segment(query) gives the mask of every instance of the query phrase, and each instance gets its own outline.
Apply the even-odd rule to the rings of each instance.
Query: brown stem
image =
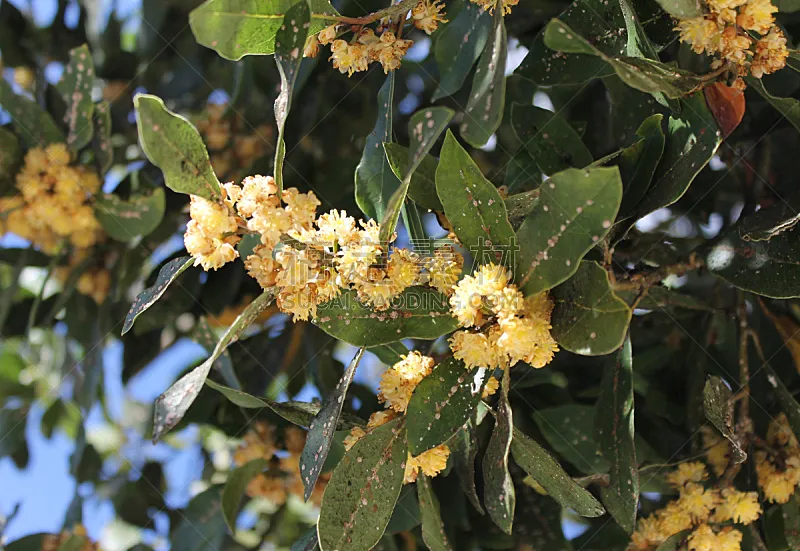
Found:
[[[334,16],[330,15],[319,15],[315,14],[311,17],[316,17],[347,24],[356,25],[364,25],[372,23],[384,17],[402,14],[407,12],[417,4],[419,0],[404,0],[397,4],[367,15],[360,17]]]
[[[621,291],[628,290],[637,290],[650,287],[660,282],[671,275],[681,276],[687,273],[698,269],[704,266],[704,261],[693,252],[687,261],[669,265],[664,265],[654,270],[618,277],[614,285],[615,290]]]

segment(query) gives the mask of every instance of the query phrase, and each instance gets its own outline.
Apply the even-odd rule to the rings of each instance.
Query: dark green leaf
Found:
[[[594,437],[595,415],[595,408],[591,406],[572,403],[559,406],[536,410],[534,414],[534,419],[542,434],[560,457],[568,461],[581,471],[589,475],[609,472],[609,463],[602,455],[599,444]]]
[[[440,362],[434,369],[431,374],[423,379],[415,389],[407,408],[407,416],[414,421],[408,425],[409,449],[412,455],[416,456],[449,440],[467,421],[473,414],[481,398],[482,387],[487,376],[482,368],[467,369],[462,361],[456,359],[451,356]]]
[[[697,17],[703,15],[703,10],[701,2],[698,0],[656,0],[663,9],[672,16],[679,19],[687,19]]]
[[[767,373],[767,380],[769,384],[774,390],[776,396],[781,407],[781,411],[785,413],[790,427],[795,435],[800,434],[800,405],[785,385],[777,375],[770,365],[763,366]],[[800,531],[797,536],[800,537]]]
[[[497,413],[495,417],[495,424],[483,460],[484,502],[486,511],[495,524],[508,534],[512,533],[514,515],[516,503],[516,496],[513,481],[508,469],[508,461],[513,435],[513,420],[511,407],[507,396],[510,383],[510,369],[505,369],[502,383],[501,394],[497,407]]]
[[[657,547],[655,551],[677,551],[682,548],[680,547],[690,533],[691,531],[685,530],[671,536]]]
[[[5,79],[0,79],[0,106],[10,114],[12,126],[26,148],[43,147],[55,143],[63,143],[66,139],[50,115],[36,103],[24,96],[15,94],[10,84]]]
[[[204,347],[207,353],[212,353],[216,345],[216,338],[205,316],[203,316],[198,319],[192,334],[192,338],[199,344]],[[231,355],[227,349],[219,357],[213,367],[219,372],[228,386],[236,390],[241,390],[241,385],[234,371]]]
[[[636,133],[640,140],[622,151],[618,164],[623,185],[623,196],[620,211],[620,216],[625,217],[633,213],[636,207],[647,192],[650,186],[655,172],[664,150],[665,142],[665,137],[661,126],[663,117],[661,114],[654,114],[643,121]]]
[[[800,549],[800,499],[795,492],[787,503],[781,505],[781,514],[783,522],[784,535],[789,546],[792,551]]]
[[[323,497],[318,524],[318,535],[323,550],[369,551],[377,544],[384,532],[401,491],[408,451],[401,419],[396,419],[373,430],[359,440],[346,454],[334,470]]]
[[[631,310],[625,302],[615,294],[609,280],[608,272],[594,261],[581,261],[578,271],[567,281],[553,290],[551,296],[555,302],[552,318],[552,334],[561,347],[578,354],[591,356],[609,354],[621,345],[628,329],[631,317]]]
[[[440,161],[436,171],[436,190],[445,212],[459,240],[472,254],[479,263],[489,262],[502,263],[507,265],[511,263],[510,255],[514,242],[514,231],[509,222],[504,201],[493,184],[485,178],[478,167],[450,131],[448,131],[441,151]]]
[[[477,493],[475,482],[475,462],[479,449],[477,438],[477,415],[473,415],[467,422],[453,437],[449,442],[455,470],[462,489],[474,508],[483,515],[484,511]]]
[[[391,518],[386,528],[386,534],[396,534],[412,530],[421,524],[420,503],[417,495],[417,491],[418,484],[414,485],[409,484],[403,486]]]
[[[197,129],[185,118],[168,110],[161,99],[155,96],[143,94],[137,94],[134,99],[140,144],[148,158],[152,163],[162,170],[167,187],[177,192],[196,195],[211,200],[217,200],[221,195],[219,182],[210,164],[208,152]]]
[[[163,188],[156,188],[148,195],[136,195],[125,201],[115,194],[95,195],[95,214],[106,232],[113,239],[124,242],[128,242],[138,237],[148,235],[157,228],[164,216],[166,202]]]
[[[77,151],[91,142],[94,130],[93,118],[94,106],[92,99],[92,91],[95,75],[93,60],[87,44],[69,51],[69,62],[65,65],[62,77],[56,87],[65,103],[66,107],[65,123],[68,129],[67,144],[73,151]]]
[[[421,515],[423,540],[427,546],[432,551],[448,551],[452,549],[445,532],[444,525],[441,516],[439,500],[433,490],[430,478],[423,474],[419,474],[416,484],[418,490],[420,511]]]
[[[12,132],[4,127],[0,127],[0,189],[8,186],[13,185],[17,171],[22,161],[23,155],[19,140]]]
[[[763,208],[741,219],[738,224],[740,236],[746,241],[765,241],[781,233],[792,229],[800,220],[800,214],[798,210],[800,206],[800,192],[796,192],[771,208]]]
[[[310,425],[305,444],[300,459],[300,473],[305,491],[304,498],[308,500],[313,491],[331,447],[336,427],[339,423],[339,420],[347,393],[365,349],[361,347],[351,361],[333,391],[326,396],[319,412]]]
[[[315,551],[319,550],[319,544],[317,536],[317,529],[315,525],[312,529],[307,532],[298,540],[291,547],[290,551]]]
[[[443,207],[436,192],[435,176],[439,161],[430,155],[425,155],[411,177],[407,196],[420,206],[431,210],[442,211]],[[409,154],[408,148],[396,143],[384,143],[383,145],[391,170],[398,179],[402,179],[406,173]]]
[[[730,443],[732,454],[731,460],[736,463],[741,463],[748,457],[740,445],[734,431],[732,392],[720,377],[712,376],[707,379],[703,392],[703,405],[706,417]]]
[[[16,453],[26,445],[25,432],[28,412],[26,408],[19,408],[15,409],[0,409],[0,434],[3,435],[0,439],[0,458],[12,455]]]
[[[251,479],[264,470],[267,466],[267,461],[262,458],[257,458],[231,471],[225,484],[221,497],[222,513],[226,524],[231,533],[235,533],[236,524],[236,520],[239,513],[239,508],[247,486]]]
[[[402,360],[402,356],[408,354],[408,347],[404,344],[400,342],[390,343],[391,344],[382,345],[367,349],[367,351],[375,355],[383,363],[390,366]]]
[[[179,517],[179,522],[171,533],[171,543],[173,551],[214,551],[220,549],[222,540],[226,535],[225,521],[222,513],[221,486],[214,486],[195,496]]]
[[[747,78],[747,85],[755,90],[769,103],[778,111],[800,132],[800,101],[794,98],[786,97],[786,98],[774,96],[767,91],[761,79]]]
[[[112,127],[111,110],[109,102],[105,101],[101,101],[95,105],[92,118],[93,132],[93,138],[95,161],[101,175],[103,175],[110,169],[113,164],[114,159],[113,152],[113,144],[111,140]]]
[[[121,334],[123,335],[131,329],[137,317],[149,308],[161,297],[168,287],[176,278],[193,264],[194,260],[190,257],[179,257],[164,265],[159,272],[157,279],[154,285],[146,289],[139,294],[130,309],[125,319]]]
[[[541,186],[539,202],[517,232],[517,242],[520,248],[516,265],[516,280],[526,296],[550,289],[569,278],[576,271],[583,256],[607,234],[619,208],[622,192],[622,185],[618,169],[613,167],[585,170],[569,169],[554,175]]]

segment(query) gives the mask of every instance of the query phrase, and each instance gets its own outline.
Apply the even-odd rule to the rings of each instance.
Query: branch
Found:
[[[705,262],[693,252],[687,261],[674,264],[661,266],[654,270],[640,272],[616,277],[616,281],[613,285],[616,291],[637,290],[641,290],[654,286],[671,275],[680,276],[703,267]]]

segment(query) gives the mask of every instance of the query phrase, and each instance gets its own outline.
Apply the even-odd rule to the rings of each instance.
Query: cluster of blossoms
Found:
[[[680,31],[680,41],[690,44],[695,53],[706,53],[717,57],[711,67],[718,68],[726,62],[736,68],[739,77],[749,75],[758,78],[784,68],[788,55],[787,42],[782,30],[775,24],[774,13],[779,10],[769,0],[706,0],[709,10],[704,16],[680,20],[676,29]],[[742,79],[738,78],[734,86],[743,89],[745,85]],[[757,33],[757,39],[750,33]]]
[[[262,124],[253,129],[249,127],[241,114],[228,110],[228,104],[213,104],[208,105],[201,118],[194,121],[209,150],[211,164],[215,172],[223,181],[240,180],[252,164],[270,151],[272,147],[274,135],[273,127],[267,124]]]
[[[629,551],[652,551],[670,537],[680,532],[691,530],[686,540],[686,548],[690,551],[741,551],[742,532],[733,527],[732,523],[747,525],[758,519],[762,513],[756,492],[742,492],[732,488],[717,489],[707,488],[702,484],[708,477],[705,465],[699,462],[688,462],[681,465],[667,476],[667,480],[679,493],[679,497],[648,517],[640,519],[628,547]]]
[[[18,195],[4,199],[2,204],[3,230],[11,232],[29,241],[36,247],[49,254],[55,254],[67,241],[77,248],[88,248],[97,243],[103,236],[101,226],[94,213],[92,202],[93,194],[99,191],[101,184],[100,179],[94,171],[80,165],[71,165],[71,156],[65,144],[60,143],[41,148],[32,148],[27,152],[22,170],[17,174],[16,181]]]
[[[79,538],[82,542],[80,551],[99,551],[99,545],[90,540],[85,526],[81,524],[76,524],[71,531],[64,531],[59,534],[48,534],[44,536],[41,547],[41,551],[56,551],[62,547],[65,543],[73,537]]]
[[[503,15],[510,14],[512,7],[518,4],[519,0],[471,0],[472,3],[477,4],[483,7],[483,9],[493,13],[495,8],[499,5],[502,10]]]
[[[795,492],[800,480],[800,449],[797,439],[789,427],[785,414],[781,414],[770,423],[766,439],[770,449],[756,451],[754,455],[756,464],[756,469],[759,487],[768,501],[776,503],[787,503]]]
[[[454,292],[450,299],[452,313],[466,330],[457,331],[450,339],[450,346],[456,358],[464,361],[467,367],[506,368],[522,361],[540,369],[551,361],[558,347],[550,332],[550,320],[553,304],[545,292],[525,298],[515,285],[510,283],[511,273],[503,266],[490,263],[480,266],[472,276],[465,276],[454,288]]]
[[[67,281],[74,270],[80,269],[81,271],[75,284],[75,288],[79,293],[92,298],[97,304],[101,304],[105,299],[110,289],[111,281],[111,271],[102,263],[106,260],[100,255],[96,255],[92,249],[74,249],[70,255],[68,265],[56,268],[54,274],[55,278],[63,283]]]
[[[278,448],[275,435],[275,427],[263,421],[258,421],[244,437],[244,441],[234,455],[235,466],[241,466],[256,459],[264,459],[269,463],[266,471],[255,476],[247,485],[246,492],[249,497],[263,497],[277,505],[283,505],[291,494],[303,499],[304,489],[300,472],[300,458],[306,439],[306,432],[296,427],[287,427],[283,432],[283,446]],[[326,486],[330,477],[330,473],[322,473],[310,499],[319,506]]]

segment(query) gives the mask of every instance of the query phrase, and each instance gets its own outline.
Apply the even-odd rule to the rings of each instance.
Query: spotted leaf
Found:
[[[92,99],[92,89],[95,77],[94,66],[91,54],[86,44],[71,50],[69,62],[65,65],[62,77],[56,86],[66,106],[65,123],[68,129],[67,144],[74,152],[91,143],[94,130],[93,118],[94,106]]]
[[[495,418],[495,425],[491,435],[483,461],[484,503],[486,511],[495,524],[508,534],[512,533],[513,522],[516,503],[516,496],[513,482],[508,467],[508,461],[513,434],[513,421],[511,408],[507,395],[510,382],[510,369],[505,369],[501,395],[497,408],[497,414]]]
[[[26,148],[43,147],[55,143],[63,143],[65,139],[64,135],[50,115],[35,102],[22,95],[15,94],[10,84],[0,77],[0,106],[11,115],[11,123],[16,133]]]
[[[172,260],[163,266],[160,270],[153,286],[146,289],[137,296],[125,318],[121,334],[123,335],[131,329],[137,317],[153,305],[164,293],[172,282],[193,264],[194,260],[190,257],[181,257]]]
[[[121,199],[117,194],[95,195],[95,213],[103,228],[110,237],[118,241],[128,242],[138,237],[149,235],[159,225],[163,218],[166,206],[166,201],[163,188],[157,188],[147,195],[142,194],[133,196],[126,200]]]
[[[433,489],[430,478],[423,474],[419,474],[416,482],[422,523],[422,532],[423,540],[431,551],[451,551],[452,547],[449,542],[444,528],[444,524],[442,520],[439,501]]]

